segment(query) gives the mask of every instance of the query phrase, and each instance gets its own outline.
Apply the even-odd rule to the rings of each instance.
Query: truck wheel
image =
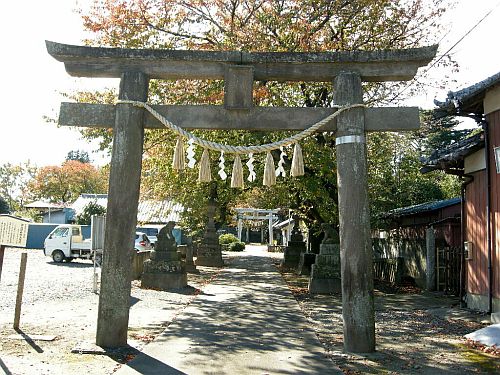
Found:
[[[65,260],[65,256],[63,252],[60,250],[55,250],[52,254],[53,261],[56,263],[61,263]]]

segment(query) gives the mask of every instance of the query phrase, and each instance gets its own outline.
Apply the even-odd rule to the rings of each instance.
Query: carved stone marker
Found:
[[[212,189],[210,201],[209,199],[207,214],[208,219],[203,238],[199,247],[198,248],[198,255],[195,264],[198,266],[221,267],[223,266],[222,254],[215,225],[214,218],[216,209],[215,196],[215,191]]]
[[[309,292],[315,294],[328,294],[341,292],[341,276],[340,253],[340,239],[336,230],[332,228],[329,224],[323,223],[321,227],[325,235],[324,239],[320,245],[320,252],[316,257],[315,264],[312,265],[311,275],[309,283]]]
[[[180,255],[177,249],[172,231],[175,224],[174,222],[170,222],[160,230],[157,241],[155,245],[155,249],[151,254],[150,259],[144,262],[144,270],[141,283],[142,287],[162,290],[179,289],[187,286],[187,275],[186,270],[180,258]]]
[[[312,266],[315,262],[316,254],[311,252],[304,252],[300,254],[300,256],[299,265],[297,271],[298,275],[310,275]]]
[[[306,252],[306,246],[303,240],[303,236],[300,230],[299,225],[299,220],[298,216],[294,216],[294,226],[292,230],[291,238],[286,247],[284,251],[283,266],[290,268],[297,268],[299,264],[300,260],[300,254]]]
[[[189,245],[185,245],[186,247],[186,255],[185,264],[186,272],[191,273],[199,273],[193,260],[193,246],[194,245],[190,244]]]

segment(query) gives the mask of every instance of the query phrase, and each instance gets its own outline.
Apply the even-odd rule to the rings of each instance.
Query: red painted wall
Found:
[[[485,216],[486,204],[485,200],[486,182],[486,174],[484,170],[472,174],[474,180],[466,187],[466,237],[466,241],[472,242],[473,248],[471,259],[466,260],[467,268],[467,291],[474,294],[487,294],[487,265],[486,242],[485,230],[486,222]]]
[[[466,241],[472,241],[474,249],[472,259],[466,261],[467,266],[466,285],[468,293],[487,295],[488,291],[488,262],[486,228],[486,201],[487,183],[486,170],[473,173],[474,181],[466,187]],[[491,169],[491,191],[490,202],[492,226],[492,256],[493,278],[493,295],[496,299],[500,297],[500,175],[496,171],[493,149],[500,146],[500,110],[487,116],[490,133],[490,146],[489,154]]]

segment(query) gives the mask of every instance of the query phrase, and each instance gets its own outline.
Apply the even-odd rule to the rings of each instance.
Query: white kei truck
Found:
[[[69,262],[76,258],[85,259],[93,259],[94,250],[92,251],[90,238],[85,239],[82,233],[82,229],[80,225],[67,224],[58,225],[46,238],[44,244],[44,255],[52,257],[54,262],[59,263],[65,261]],[[95,260],[97,264],[101,264],[102,255],[102,251],[95,253]]]

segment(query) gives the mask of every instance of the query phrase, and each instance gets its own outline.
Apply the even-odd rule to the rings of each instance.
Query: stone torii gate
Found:
[[[274,221],[278,219],[276,215],[279,211],[279,209],[266,209],[244,208],[235,208],[234,211],[236,211],[237,227],[238,238],[241,242],[242,238],[242,232],[243,220],[257,220],[268,221],[268,225],[269,237],[268,241],[269,245],[273,245],[273,227]]]
[[[252,90],[254,81],[308,81],[333,82],[335,104],[340,105],[363,103],[362,82],[411,80],[419,68],[429,63],[435,55],[437,46],[403,50],[308,53],[265,53],[164,50],[149,50],[83,47],[46,42],[47,50],[56,60],[64,62],[66,70],[71,76],[120,78],[119,99],[147,102],[149,79],[224,79],[224,106],[158,106],[154,108],[175,124],[186,129],[303,130],[336,110],[332,108],[274,108],[253,106]],[[419,128],[418,107],[406,108],[355,108],[341,114],[322,130],[336,132],[340,233],[343,319],[344,323],[344,349],[349,352],[371,352],[375,350],[375,335],[372,257],[368,198],[367,189],[365,131],[401,131]],[[113,128],[113,141],[104,254],[96,336],[96,344],[105,347],[117,347],[126,345],[129,313],[129,300],[131,288],[129,251],[133,246],[141,172],[144,128],[162,128],[161,124],[146,111],[131,104],[121,103],[116,105],[61,103],[59,125]]]

